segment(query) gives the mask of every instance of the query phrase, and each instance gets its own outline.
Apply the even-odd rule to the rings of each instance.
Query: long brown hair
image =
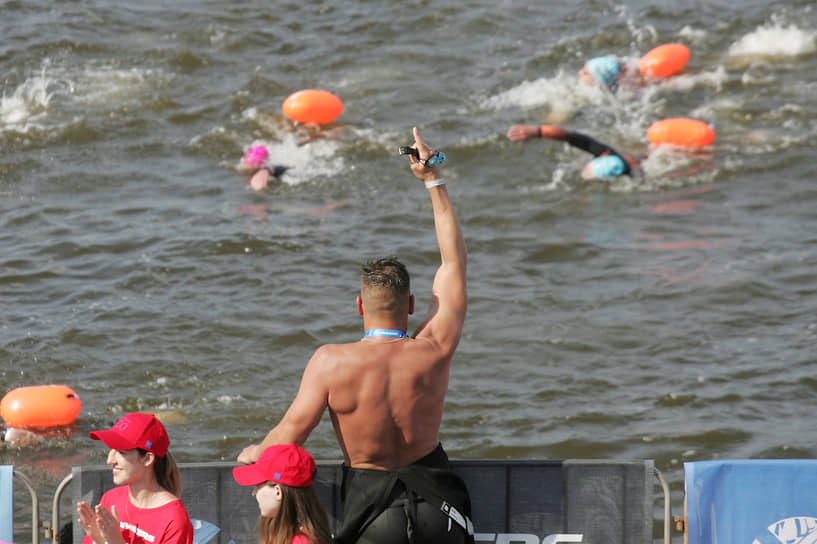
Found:
[[[258,544],[290,544],[294,535],[301,534],[314,544],[332,544],[333,541],[326,512],[313,486],[300,488],[278,484],[281,490],[282,496],[280,508],[275,518],[260,516],[258,522]]]
[[[155,455],[153,464],[154,474],[159,485],[177,497],[181,497],[183,486],[183,477],[173,456],[168,450],[163,458]],[[142,458],[146,455],[147,451],[142,449],[138,449],[139,454]]]

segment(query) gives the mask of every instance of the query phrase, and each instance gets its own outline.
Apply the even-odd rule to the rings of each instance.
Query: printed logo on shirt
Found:
[[[155,541],[156,537],[152,535],[132,524],[128,523],[124,521],[120,521],[120,528],[128,530],[135,534],[146,541],[151,543]]]

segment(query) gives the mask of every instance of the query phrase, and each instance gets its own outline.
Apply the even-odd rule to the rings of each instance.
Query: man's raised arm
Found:
[[[438,342],[445,351],[452,354],[458,343],[462,332],[467,306],[466,274],[467,264],[467,251],[461,228],[440,173],[439,166],[428,167],[425,162],[436,153],[425,143],[416,127],[413,130],[415,140],[414,147],[419,151],[419,157],[410,155],[409,159],[413,173],[424,182],[429,191],[433,210],[435,227],[441,258],[441,265],[436,273],[432,288],[432,296],[428,315],[417,330],[416,337],[420,338],[429,336]]]

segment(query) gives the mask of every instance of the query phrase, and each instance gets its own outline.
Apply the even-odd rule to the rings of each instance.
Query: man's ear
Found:
[[[356,302],[357,310],[359,315],[362,316],[364,315],[363,304],[362,298],[359,294],[356,298]]]
[[[409,299],[408,314],[410,315],[414,313],[415,303],[415,298],[413,294],[411,294]]]

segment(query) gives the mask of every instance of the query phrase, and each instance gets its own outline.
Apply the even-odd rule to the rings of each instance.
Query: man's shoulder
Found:
[[[311,365],[320,367],[324,370],[328,367],[339,363],[347,359],[354,357],[359,351],[360,342],[325,344],[321,345],[314,353],[310,362]]]
[[[444,322],[440,321],[436,322],[432,321],[416,332],[415,337],[419,349],[435,351],[448,356],[452,356],[461,339],[462,333],[462,323],[454,321]]]
[[[345,343],[329,343],[321,345],[316,351],[315,354],[319,356],[338,355],[356,351],[362,346],[362,342],[358,341]]]

